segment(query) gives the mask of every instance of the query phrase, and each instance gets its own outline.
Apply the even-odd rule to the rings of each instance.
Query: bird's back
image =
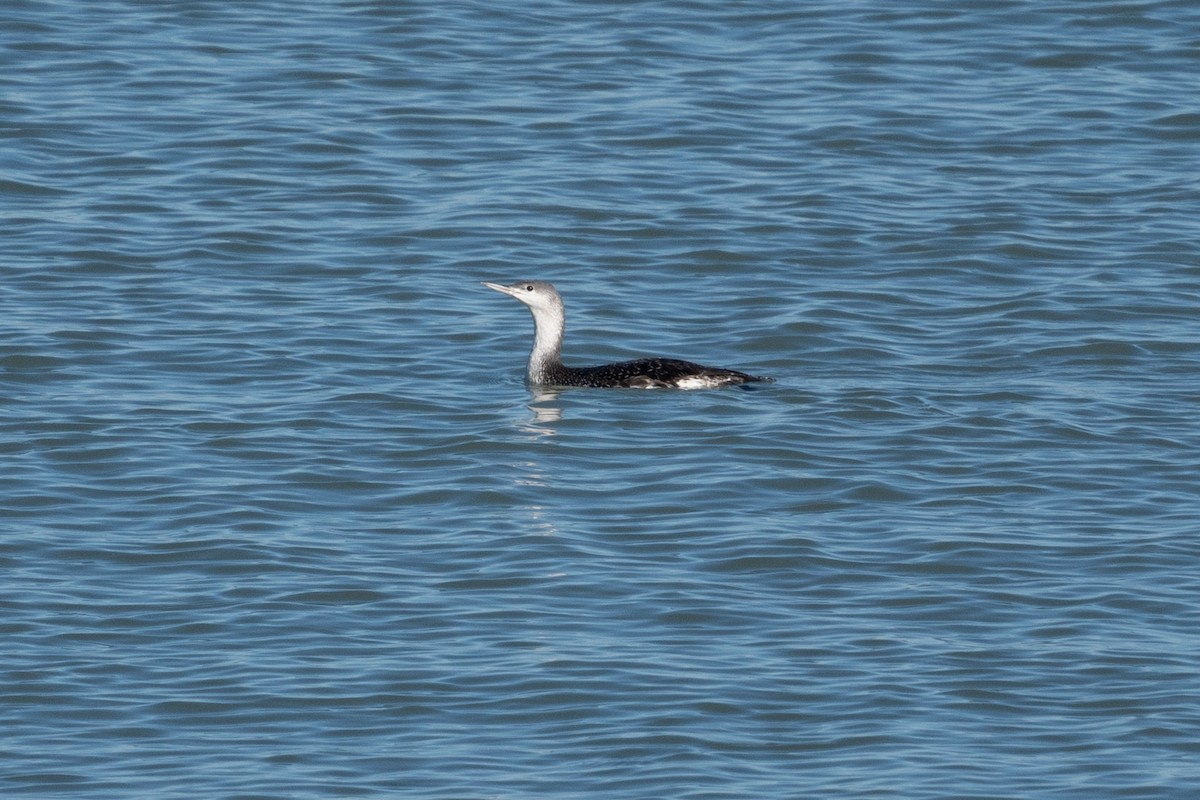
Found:
[[[684,360],[661,358],[645,358],[591,367],[571,368],[565,367],[561,374],[547,376],[560,385],[623,388],[714,388],[721,386],[768,380],[733,370],[708,367]]]

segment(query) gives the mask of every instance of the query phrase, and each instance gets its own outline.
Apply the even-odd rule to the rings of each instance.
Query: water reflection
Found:
[[[561,389],[539,388],[530,390],[533,396],[528,408],[533,412],[532,424],[529,429],[542,433],[553,435],[556,431],[552,428],[544,428],[538,427],[542,424],[560,421],[563,417],[563,409],[558,400],[562,393]]]

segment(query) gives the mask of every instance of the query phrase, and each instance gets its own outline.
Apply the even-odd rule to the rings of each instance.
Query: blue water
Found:
[[[8,1],[0,22],[0,796],[68,798],[889,798],[1191,798],[1200,784],[1200,156],[1200,6],[1191,1],[808,2],[166,3]],[[776,377],[755,391],[530,391],[521,381],[533,326],[525,309],[478,282],[552,279],[567,299],[569,364],[664,354]]]

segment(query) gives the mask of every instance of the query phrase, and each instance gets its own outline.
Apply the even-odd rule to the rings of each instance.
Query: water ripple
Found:
[[[1188,3],[959,4],[943,7],[815,3],[463,4],[455,9],[351,2],[300,10],[273,3],[9,3],[0,14],[5,259],[0,297],[0,431],[4,654],[0,658],[5,794],[99,797],[521,796],[735,798],[769,796],[1189,797],[1200,776],[1195,766],[1196,473],[1199,275],[1194,214],[1196,11]],[[580,364],[660,353],[772,374],[778,383],[749,392],[529,392],[520,381],[532,327],[527,313],[477,285],[528,276],[557,281],[569,305],[568,359]]]

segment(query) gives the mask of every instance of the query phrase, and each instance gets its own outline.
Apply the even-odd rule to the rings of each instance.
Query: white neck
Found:
[[[540,383],[540,376],[548,366],[561,363],[561,351],[565,328],[565,312],[560,303],[556,308],[543,309],[530,309],[535,322],[535,340],[530,354],[528,367],[530,379]]]

